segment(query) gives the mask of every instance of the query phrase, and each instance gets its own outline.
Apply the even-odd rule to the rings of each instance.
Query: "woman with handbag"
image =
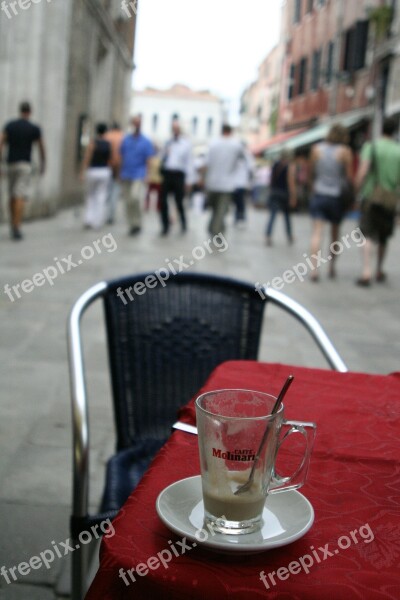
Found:
[[[325,141],[313,146],[311,153],[311,181],[313,193],[310,204],[310,211],[313,222],[313,226],[311,242],[311,253],[315,268],[311,275],[311,281],[316,282],[320,279],[317,269],[317,257],[321,250],[322,235],[325,222],[329,222],[331,226],[331,243],[337,241],[339,237],[339,227],[346,211],[349,207],[348,198],[351,194],[353,182],[353,155],[349,145],[349,137],[346,129],[338,124],[332,126]],[[335,260],[336,256],[332,255],[330,262],[329,278],[336,278]]]
[[[366,239],[366,243],[363,247],[363,268],[362,275],[356,282],[357,286],[370,287],[372,277],[371,260],[372,242],[376,242],[378,246],[378,255],[376,277],[376,282],[381,283],[386,280],[386,275],[382,269],[387,250],[388,239],[393,234],[395,222],[397,201],[400,195],[400,144],[392,140],[397,128],[396,121],[392,118],[388,118],[384,121],[382,137],[375,142],[365,144],[361,153],[361,162],[356,181],[357,187],[362,190],[363,199],[361,209],[360,228]]]

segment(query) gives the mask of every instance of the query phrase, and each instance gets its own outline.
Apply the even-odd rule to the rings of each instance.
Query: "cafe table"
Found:
[[[315,518],[310,528],[295,541],[257,553],[216,551],[200,541],[176,535],[160,520],[156,510],[157,497],[172,483],[200,474],[197,435],[175,430],[113,522],[115,534],[103,539],[100,554],[100,567],[86,596],[87,600],[209,600],[269,598],[283,600],[400,600],[400,372],[385,376],[337,372],[247,361],[231,361],[221,365],[213,372],[200,392],[226,388],[259,390],[276,395],[291,372],[295,380],[285,400],[285,418],[294,420],[311,421],[317,423],[317,433],[307,481],[299,493],[288,491],[272,496],[284,504],[284,494],[302,494],[311,503]],[[194,399],[180,411],[179,421],[195,425]]]

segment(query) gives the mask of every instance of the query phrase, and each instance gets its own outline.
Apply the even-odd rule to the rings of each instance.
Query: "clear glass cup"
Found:
[[[245,534],[259,530],[263,524],[262,515],[267,495],[299,488],[305,483],[317,426],[313,423],[285,420],[283,404],[275,415],[271,416],[271,412],[276,400],[274,396],[262,392],[236,389],[227,389],[208,392],[196,398],[196,409],[205,521],[211,525],[214,530],[227,534]],[[305,450],[299,457],[299,465],[292,475],[281,477],[275,472],[275,464],[278,451],[284,440],[295,434],[303,435]],[[249,490],[243,493],[235,494],[240,486],[247,482],[254,462],[256,462],[253,482]],[[256,456],[267,426],[269,433],[256,461]]]

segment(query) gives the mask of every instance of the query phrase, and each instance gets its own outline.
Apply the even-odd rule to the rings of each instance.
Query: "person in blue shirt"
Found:
[[[137,114],[131,121],[133,132],[125,137],[120,147],[121,161],[120,175],[122,190],[122,196],[126,203],[126,209],[129,226],[129,234],[133,236],[138,234],[141,230],[142,210],[146,193],[146,180],[149,162],[155,153],[153,146],[150,140],[141,133],[141,116]]]

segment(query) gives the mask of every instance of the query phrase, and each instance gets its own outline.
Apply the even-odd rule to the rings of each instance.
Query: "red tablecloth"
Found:
[[[154,600],[207,600],[231,598],[242,600],[261,598],[315,600],[400,600],[400,375],[378,376],[317,370],[251,362],[228,362],[216,369],[202,390],[239,387],[277,393],[288,374],[294,373],[295,381],[286,400],[285,418],[316,421],[318,429],[308,481],[301,491],[311,502],[315,511],[315,523],[304,537],[290,545],[257,555],[245,556],[219,555],[198,547],[172,560],[166,569],[161,565],[140,578],[135,571],[136,581],[127,586],[119,575],[120,569],[129,570],[147,561],[169,546],[168,541],[179,539],[166,528],[157,516],[155,505],[158,494],[172,482],[199,473],[197,437],[177,430],[159,453],[141,482],[114,521],[115,535],[102,541],[100,568],[87,596],[87,600]],[[282,580],[274,574],[275,586],[268,578],[269,574],[308,554],[314,549],[318,556],[307,573],[292,566],[294,573],[281,571]],[[194,424],[194,406],[182,409],[181,419]],[[363,527],[363,538],[358,534],[356,544],[349,534]],[[262,570],[267,577],[268,590],[260,579]]]

